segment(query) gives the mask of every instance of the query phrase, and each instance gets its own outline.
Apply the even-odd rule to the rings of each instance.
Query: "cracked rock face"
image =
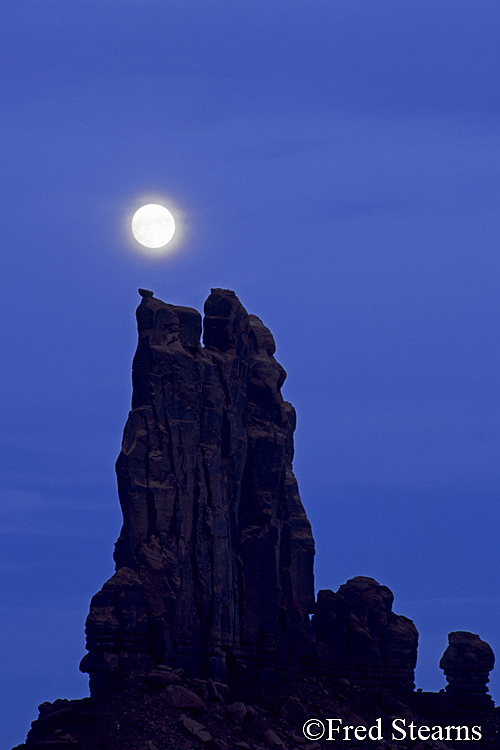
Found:
[[[206,302],[201,346],[202,319],[195,309],[170,305],[146,294],[137,311],[139,342],[133,365],[133,401],[116,467],[124,523],[115,550],[116,573],[93,598],[86,626],[88,652],[80,668],[90,674],[91,694],[100,695],[118,686],[127,675],[146,673],[160,663],[186,668],[189,672],[234,682],[271,679],[273,670],[300,656],[308,656],[313,640],[308,616],[314,605],[313,572],[314,542],[292,470],[295,411],[279,392],[287,374],[274,358],[275,344],[270,332],[257,317],[248,314],[232,291],[215,288]]]

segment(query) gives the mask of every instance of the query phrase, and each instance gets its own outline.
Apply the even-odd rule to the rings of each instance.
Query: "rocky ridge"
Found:
[[[480,722],[485,728],[479,747],[498,747],[498,717],[485,688],[494,659],[490,647],[471,633],[453,633],[441,663],[449,682],[446,694],[414,693],[418,633],[412,621],[392,611],[393,593],[370,577],[354,577],[336,591],[320,591],[315,602],[313,579],[314,541],[292,469],[295,412],[279,392],[287,374],[274,358],[275,344],[271,333],[256,316],[249,315],[231,290],[214,289],[206,302],[204,322],[197,310],[166,304],[144,289],[137,313],[139,341],[133,365],[133,399],[116,468],[124,524],[115,548],[116,573],[93,598],[86,626],[88,652],[80,667],[90,675],[91,699],[42,705],[24,746],[114,750],[204,747],[218,748],[303,747],[302,723],[310,717],[335,716],[360,725],[397,716],[418,722]],[[418,749],[448,746],[437,740]]]

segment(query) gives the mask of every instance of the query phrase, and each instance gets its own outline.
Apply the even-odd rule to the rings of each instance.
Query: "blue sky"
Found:
[[[274,0],[269,3],[196,0],[27,0],[3,10],[0,52],[2,67],[2,279],[3,418],[0,496],[0,566],[5,614],[1,617],[6,748],[23,740],[40,701],[87,695],[86,677],[78,673],[89,599],[113,572],[112,549],[121,524],[113,469],[130,403],[137,287],[151,288],[161,300],[201,308],[212,286],[233,288],[249,312],[259,315],[275,335],[278,359],[288,372],[283,394],[298,410],[295,471],[317,543],[316,585],[335,589],[353,575],[371,575],[395,591],[395,611],[413,618],[421,635],[416,685],[430,690],[445,686],[438,664],[451,630],[477,631],[500,655],[500,594],[497,556],[500,483],[499,363],[500,212],[499,64],[500,6],[488,0]],[[182,229],[173,252],[157,259],[141,253],[129,238],[128,223],[132,211],[147,200],[163,201],[175,211]],[[499,700],[500,680],[493,671],[490,691]]]

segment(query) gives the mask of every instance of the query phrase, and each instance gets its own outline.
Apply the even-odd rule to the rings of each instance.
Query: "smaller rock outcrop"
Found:
[[[493,669],[495,658],[491,647],[476,634],[464,631],[456,631],[448,635],[449,644],[440,661],[440,667],[444,672],[448,682],[445,692],[458,695],[483,694],[488,692],[487,684],[489,680],[489,672]]]
[[[414,672],[417,656],[418,633],[412,621],[392,611],[393,595],[389,588],[368,577],[358,576],[349,580],[336,591],[324,590],[319,592],[314,616],[312,620],[318,642],[323,646],[326,659],[335,675],[345,677],[360,686],[381,687],[399,695],[411,692],[414,688]]]

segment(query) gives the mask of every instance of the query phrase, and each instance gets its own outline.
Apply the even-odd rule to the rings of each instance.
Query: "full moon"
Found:
[[[165,207],[159,204],[147,204],[138,209],[133,216],[131,226],[132,232],[136,240],[142,245],[146,247],[155,249],[163,247],[169,243],[173,236],[175,231],[175,222],[172,213]]]

